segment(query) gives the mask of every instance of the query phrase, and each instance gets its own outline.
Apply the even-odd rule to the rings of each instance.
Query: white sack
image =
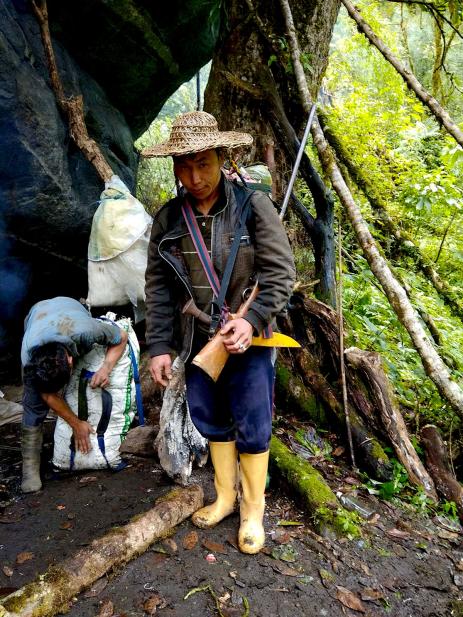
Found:
[[[147,253],[152,221],[142,205],[130,192],[118,176],[112,176],[111,180],[107,182],[100,198],[100,204],[94,215],[88,248],[88,292],[87,303],[91,306],[118,306],[129,303],[137,306],[145,300],[144,279],[147,261]]]
[[[92,449],[87,455],[76,450],[72,469],[78,470],[87,469],[117,468],[121,463],[119,448],[127,433],[136,412],[136,394],[132,363],[128,344],[122,356],[113,369],[110,375],[110,383],[106,390],[112,395],[112,408],[111,415],[107,429],[104,435],[105,458],[100,449],[96,434],[90,435]],[[71,379],[65,391],[65,399],[73,412],[78,415],[79,382],[82,369],[94,372],[101,368],[106,352],[106,346],[95,345],[93,350],[78,360],[72,374]],[[71,453],[70,448],[72,429],[64,420],[58,417],[55,429],[53,463],[58,469],[67,470],[71,469]],[[92,426],[96,430],[102,414],[102,397],[100,388],[92,389],[88,384],[86,390],[88,405],[88,421]],[[116,322],[119,327],[128,332],[129,338],[137,363],[139,362],[139,345],[129,319],[121,319]]]

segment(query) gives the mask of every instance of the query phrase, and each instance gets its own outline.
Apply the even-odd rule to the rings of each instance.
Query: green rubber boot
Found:
[[[35,427],[22,426],[22,438],[21,442],[22,458],[22,477],[21,490],[25,493],[32,493],[40,490],[42,486],[40,475],[40,461],[43,437],[43,425]]]

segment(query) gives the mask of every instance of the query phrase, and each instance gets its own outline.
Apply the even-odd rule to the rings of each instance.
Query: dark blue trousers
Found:
[[[273,348],[251,347],[242,354],[231,354],[216,384],[202,369],[191,364],[186,367],[187,400],[192,421],[200,433],[212,442],[236,441],[237,450],[242,453],[257,454],[268,450],[271,436],[272,421],[274,377]]]
[[[23,408],[23,417],[22,424],[29,427],[40,426],[44,421],[49,411],[49,407],[43,400],[39,392],[31,385],[25,381],[22,400]]]

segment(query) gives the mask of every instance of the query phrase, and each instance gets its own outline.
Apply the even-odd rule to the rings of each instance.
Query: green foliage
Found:
[[[447,516],[455,521],[459,520],[457,508],[456,503],[453,501],[444,501],[440,504],[440,508],[441,512]]]
[[[400,323],[364,258],[359,255],[353,255],[346,265],[353,271],[343,274],[343,294],[344,316],[348,326],[346,344],[380,352],[386,369],[394,388],[396,396],[412,429],[430,421],[447,430],[452,418],[448,405],[442,400],[433,383],[426,375],[418,354],[412,345],[408,334]],[[404,263],[396,268],[396,273],[413,291],[412,301],[434,317],[442,338],[446,355],[452,358],[457,368],[454,373],[457,379],[463,379],[463,327],[459,319],[453,316],[450,310],[438,296],[431,284],[415,272],[409,264]]]
[[[380,482],[369,478],[364,485],[369,493],[378,495],[382,499],[389,501],[393,501],[399,499],[412,507],[414,511],[424,516],[434,515],[436,511],[458,522],[458,515],[456,506],[454,502],[443,501],[437,505],[429,498],[421,486],[412,485],[409,481],[407,473],[403,465],[393,458],[391,460],[393,467],[393,475],[391,480],[387,482]]]
[[[175,182],[172,165],[172,161],[170,157],[155,158],[148,158],[140,157],[137,182],[137,197],[144,205],[148,212],[154,213],[158,207],[174,196]],[[156,119],[150,126],[148,130],[139,138],[135,145],[140,151],[149,146],[158,143],[167,139],[172,121],[170,118],[164,119]]]
[[[357,513],[348,511],[343,508],[338,508],[335,512],[330,508],[326,506],[319,506],[316,510],[313,517],[317,526],[322,527],[325,525],[331,525],[342,535],[346,536],[350,540],[361,537],[361,527],[364,522]]]
[[[399,231],[404,230],[418,246],[428,262],[433,263],[447,232],[437,267],[442,279],[450,285],[455,297],[463,297],[463,151],[438,125],[392,67],[355,27],[342,9],[334,34],[324,89],[331,93],[332,104],[324,109],[330,126],[347,151],[353,163],[365,172],[372,187],[370,195],[383,203]],[[343,246],[346,253],[343,280],[344,316],[348,326],[348,344],[380,352],[409,427],[418,434],[421,424],[431,421],[447,431],[453,415],[425,373],[420,359],[364,258],[359,252],[353,231],[345,224]],[[412,259],[393,252],[394,244],[382,225],[381,216],[368,201],[365,195],[352,183],[351,187],[372,232],[388,257],[396,275],[410,290],[411,302],[429,314],[437,325],[442,341],[441,354],[450,361],[455,379],[463,384],[463,323],[454,315],[426,278],[417,271]],[[430,86],[434,57],[432,19],[418,7],[412,9],[392,3],[372,3],[365,0],[358,3],[362,15],[399,58],[414,70],[425,85]],[[456,120],[463,121],[462,99],[443,81],[449,107]],[[399,472],[391,483],[383,488],[384,492],[400,492],[401,477]],[[455,36],[446,60],[452,64],[459,42]],[[295,252],[298,268],[311,266],[308,258]],[[452,19],[459,23],[454,9],[444,2],[441,9],[454,12]],[[460,62],[455,76],[463,83],[463,66]]]
[[[371,479],[367,482],[366,487],[370,493],[378,495],[381,499],[390,500],[394,497],[401,496],[405,488],[410,488],[408,481],[408,475],[403,465],[393,458],[391,459],[392,469],[392,476],[391,480],[385,482],[381,482]]]

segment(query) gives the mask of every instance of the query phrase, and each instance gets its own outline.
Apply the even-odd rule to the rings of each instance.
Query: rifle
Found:
[[[220,334],[220,329],[192,360],[193,364],[199,367],[204,371],[216,382],[227,361],[230,354],[223,343],[224,335]],[[241,318],[245,316],[250,306],[257,296],[258,292],[257,282],[252,289],[249,295],[246,299],[239,307],[236,313],[229,314],[229,320]],[[185,312],[189,312],[184,308]]]

